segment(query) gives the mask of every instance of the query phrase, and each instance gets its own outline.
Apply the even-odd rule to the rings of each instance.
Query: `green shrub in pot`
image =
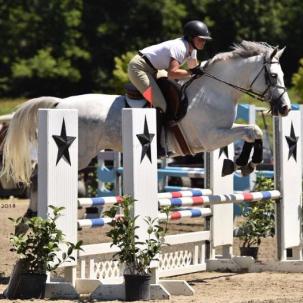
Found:
[[[57,228],[56,223],[57,219],[61,216],[61,211],[65,208],[50,206],[51,211],[47,219],[39,217],[33,217],[23,222],[28,228],[26,233],[17,235],[11,233],[10,242],[12,247],[11,251],[15,251],[19,259],[13,271],[8,288],[5,292],[6,297],[13,299],[18,298],[22,299],[31,298],[43,298],[45,289],[46,279],[46,273],[54,271],[64,262],[69,262],[74,260],[73,253],[76,250],[81,250],[82,240],[75,244],[64,240],[65,236],[61,230]],[[24,219],[21,217],[16,219],[8,218],[17,226]],[[60,251],[63,246],[66,251],[61,253]]]
[[[273,237],[275,233],[275,201],[271,200],[263,200],[254,202],[250,202],[242,207],[242,213],[245,220],[240,224],[238,229],[239,237],[241,241],[241,245],[240,250],[242,255],[248,255],[257,258],[258,250],[259,247],[263,238],[269,237]],[[256,182],[255,186],[254,191],[263,191],[275,189],[274,188],[273,180],[262,176],[258,176]]]
[[[157,260],[159,254],[164,243],[164,237],[167,231],[167,226],[168,220],[164,221],[164,227],[159,224],[157,218],[145,217],[144,222],[146,223],[147,237],[146,241],[140,241],[135,231],[139,228],[136,223],[138,217],[132,217],[132,211],[135,201],[131,196],[124,196],[122,202],[114,204],[109,210],[105,212],[105,215],[113,219],[111,223],[111,230],[106,233],[112,240],[112,245],[119,247],[120,251],[115,254],[113,258],[117,258],[124,267],[125,288],[126,294],[126,300],[132,300],[149,299],[150,275],[150,266],[152,261]],[[166,208],[165,211],[168,217],[169,208]]]

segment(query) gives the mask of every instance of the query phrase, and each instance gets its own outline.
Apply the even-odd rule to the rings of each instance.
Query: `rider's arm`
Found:
[[[190,77],[191,76],[191,72],[180,68],[180,65],[178,61],[172,58],[171,59],[169,66],[167,70],[168,74],[168,78],[173,79],[177,79],[175,80],[181,79],[185,79]]]
[[[190,56],[187,60],[187,65],[188,69],[192,69],[196,67],[198,65],[197,54],[197,50],[195,49],[193,50],[192,51]]]

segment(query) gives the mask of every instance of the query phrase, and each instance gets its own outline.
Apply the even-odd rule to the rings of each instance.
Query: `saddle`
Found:
[[[182,150],[183,154],[187,155],[192,153],[191,152],[188,146],[180,128],[177,123],[185,116],[187,112],[188,102],[187,97],[182,92],[182,86],[175,81],[171,80],[166,77],[162,77],[157,79],[157,83],[166,101],[167,109],[165,115],[165,120],[164,125],[168,128],[173,132]],[[144,99],[143,95],[137,90],[135,86],[130,83],[125,85],[127,104],[131,107],[137,102]],[[133,103],[132,100],[136,100]],[[144,105],[147,105],[146,101]]]
[[[167,107],[165,118],[167,124],[172,124],[176,123],[182,119],[186,114],[188,105],[188,101],[186,96],[182,95],[181,85],[175,81],[171,80],[166,77],[162,77],[157,79],[157,83],[166,101]],[[144,99],[143,95],[139,92],[133,84],[129,83],[125,85],[126,95],[129,99],[136,100],[140,100]]]

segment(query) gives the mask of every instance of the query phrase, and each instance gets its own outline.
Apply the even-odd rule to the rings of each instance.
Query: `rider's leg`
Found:
[[[157,128],[157,153],[158,157],[163,157],[166,155],[166,151],[162,144],[162,140],[163,136],[162,135],[163,129],[165,122],[165,114],[161,109],[157,108],[156,109]]]
[[[166,112],[166,102],[164,97],[161,91],[156,82],[157,71],[153,69],[137,54],[130,62],[128,66],[128,75],[130,80],[135,87],[140,91],[142,95],[149,89],[151,90],[151,99],[152,105],[159,108],[164,112]]]
[[[157,109],[157,143],[158,157],[165,156],[166,152],[162,144],[161,136],[163,132],[163,127],[165,122],[166,102],[164,97],[162,93],[155,80],[157,72],[153,69],[137,54],[130,62],[128,66],[128,75],[130,80],[133,84],[143,95],[149,89],[151,92],[150,96],[152,105]]]

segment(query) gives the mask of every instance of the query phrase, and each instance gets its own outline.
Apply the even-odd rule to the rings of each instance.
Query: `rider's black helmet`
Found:
[[[197,20],[193,20],[186,23],[184,27],[184,35],[187,40],[190,41],[195,37],[200,37],[206,40],[210,40],[212,39],[208,30],[208,28],[205,23],[202,22]]]

